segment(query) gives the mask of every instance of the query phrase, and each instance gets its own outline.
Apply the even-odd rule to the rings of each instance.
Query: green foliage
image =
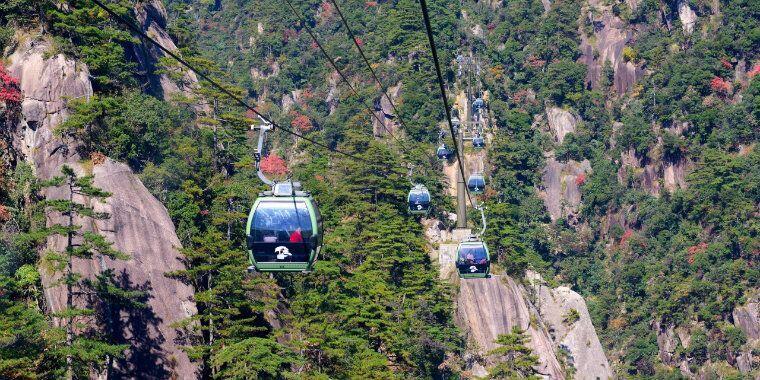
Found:
[[[562,144],[555,151],[555,155],[557,160],[565,162],[569,160],[581,161],[586,157],[588,157],[589,153],[587,153],[587,141],[584,141],[583,136],[581,136],[577,133],[571,133],[566,135]]]
[[[13,28],[0,26],[0,51],[4,51],[6,47],[7,47],[11,44],[13,37],[14,30],[12,29]]]
[[[72,115],[54,131],[59,135],[82,144],[78,148],[80,156],[89,157],[96,152],[102,153],[112,158],[129,163],[134,168],[140,171],[149,161],[160,163],[169,148],[169,132],[173,128],[184,123],[187,117],[181,110],[153,97],[134,92],[123,95],[96,97],[87,100],[74,100],[68,103]]]
[[[623,50],[622,54],[624,61],[629,62],[637,62],[639,58],[637,52],[632,48],[628,46],[626,46]]]
[[[559,106],[569,101],[575,101],[579,99],[584,88],[584,83],[586,75],[586,65],[568,60],[559,60],[548,65],[547,70],[543,77],[540,94],[543,97],[552,101]]]
[[[46,7],[45,11],[51,25],[51,32],[57,37],[55,41],[58,49],[62,52],[81,60],[87,64],[95,82],[95,88],[109,90],[126,87],[134,84],[133,73],[136,65],[126,59],[126,46],[134,41],[131,35],[113,21],[108,14],[99,8],[91,0],[74,0],[68,2],[68,7],[58,7],[52,6]],[[120,0],[107,3],[115,12],[124,17],[130,18],[132,9],[131,0]]]
[[[424,249],[420,226],[404,213],[407,186],[403,177],[388,172],[385,163],[395,163],[396,157],[384,146],[356,133],[350,133],[341,148],[368,158],[372,157],[375,165],[344,159],[335,163],[334,171],[326,178],[329,182],[310,187],[319,201],[328,229],[322,261],[318,262],[315,274],[295,279],[290,295],[295,326],[303,337],[298,343],[307,349],[305,372],[312,374],[324,373],[339,377],[394,378],[388,367],[393,366],[418,378],[436,377],[446,373],[446,369],[438,367],[447,352],[457,352],[462,343],[457,331],[451,322],[452,314],[449,291],[441,285]]]
[[[512,330],[509,334],[499,335],[495,342],[501,346],[490,351],[488,355],[496,358],[500,362],[489,371],[489,378],[494,379],[513,379],[517,378],[526,379],[539,379],[538,372],[534,367],[538,366],[539,362],[537,356],[532,354],[532,350],[526,346],[530,340],[526,333],[517,326],[513,326]]]
[[[35,21],[41,12],[48,8],[52,5],[50,1],[46,0],[8,0],[0,4],[0,26],[4,26],[8,24],[13,24],[10,26],[26,26],[30,23]],[[0,43],[0,50],[1,52],[4,44]]]
[[[252,337],[222,348],[213,358],[211,364],[218,369],[217,376],[221,378],[246,378],[269,379],[281,378],[281,375],[294,358],[294,354],[285,350],[282,346],[271,340]]]
[[[577,31],[578,14],[580,13],[580,2],[571,0],[564,0],[553,3],[551,8],[544,18],[540,21],[537,34],[531,43],[530,47],[536,56],[548,63],[564,60],[570,62],[574,61],[580,56],[579,43],[579,37]]]
[[[600,159],[592,162],[592,174],[581,187],[583,194],[584,202],[583,206],[584,212],[588,215],[599,215],[604,214],[612,208],[618,205],[619,199],[623,189],[617,180],[617,165],[605,159]]]
[[[264,312],[272,309],[276,300],[270,285],[264,278],[246,278],[247,257],[244,252],[233,247],[231,240],[213,228],[194,238],[191,246],[183,249],[186,269],[166,274],[193,286],[198,313],[182,322],[183,329],[198,332],[203,341],[186,348],[192,359],[200,361],[204,375],[219,378],[239,377],[243,370],[253,371],[252,375],[256,377],[274,377],[293,360],[294,354],[267,337],[267,328],[258,320]],[[250,294],[258,295],[255,299]]]
[[[526,220],[525,215],[521,209],[526,207],[515,206],[504,203],[496,203],[488,206],[487,213],[487,218],[489,226],[485,237],[492,254],[492,258],[501,264],[509,275],[521,276],[527,268],[540,269],[546,267],[546,263],[538,251],[543,238],[538,233],[539,228],[534,221]]]
[[[316,0],[296,4],[327,49],[354,82],[358,95],[330,79],[333,69],[325,63],[295,15],[277,1],[169,0],[169,31],[186,59],[207,72],[240,97],[255,99],[263,113],[288,126],[296,114],[307,116],[314,126],[308,137],[363,156],[373,165],[332,156],[275,131],[266,149],[290,160],[292,172],[319,201],[327,226],[326,245],[315,272],[298,276],[246,276],[243,225],[249,207],[262,187],[256,178],[246,134],[251,118],[225,94],[202,81],[196,86],[176,63],[163,58],[154,74],[165,74],[190,96],[167,103],[134,90],[148,83],[132,59],[134,39],[89,0],[76,0],[58,7],[47,1],[13,0],[0,3],[0,48],[10,45],[13,28],[39,25],[54,36],[53,53],[62,52],[87,64],[97,93],[90,101],[68,100],[71,116],[57,132],[77,144],[81,158],[99,152],[128,163],[168,209],[183,247],[186,269],[167,274],[194,287],[198,314],[178,324],[186,332],[197,333],[197,340],[186,342],[189,356],[199,363],[204,378],[441,378],[457,376],[449,361],[460,355],[464,342],[452,321],[451,288],[440,283],[427,255],[420,225],[405,214],[406,179],[386,168],[401,165],[398,147],[371,136],[371,120],[363,105],[378,99],[378,92],[336,16]],[[605,61],[597,89],[587,88],[585,65],[580,62],[579,28],[593,34],[580,1],[558,0],[545,13],[539,0],[515,0],[493,9],[484,2],[428,1],[448,85],[456,89],[450,63],[457,53],[472,50],[483,59],[483,86],[488,91],[494,129],[488,152],[491,192],[483,196],[490,225],[485,237],[500,267],[518,277],[529,267],[572,285],[586,297],[593,321],[621,378],[679,378],[659,362],[654,320],[662,326],[700,324],[693,345],[677,353],[695,364],[733,360],[748,338],[728,322],[735,307],[744,303],[760,278],[756,265],[760,164],[757,148],[760,114],[760,80],[736,81],[734,75],[740,62],[757,63],[759,9],[755,0],[723,1],[716,16],[703,1],[691,5],[699,12],[703,30],[688,37],[662,21],[677,18],[675,4],[644,0],[633,10],[619,0],[608,5],[634,31],[622,58],[645,70],[630,94],[611,92],[615,71]],[[0,377],[42,376],[61,377],[67,355],[78,358],[79,375],[86,376],[85,364],[119,356],[122,343],[107,339],[120,331],[113,318],[124,310],[140,310],[146,296],[138,290],[117,287],[118,275],[108,270],[88,281],[72,272],[62,282],[92,293],[102,305],[80,309],[68,308],[58,315],[68,319],[97,318],[100,326],[66,347],[64,330],[49,327],[49,317],[42,314],[36,246],[47,234],[78,235],[85,244],[46,256],[64,272],[69,262],[104,255],[119,256],[102,237],[65,224],[45,228],[41,214],[31,212],[36,186],[29,168],[17,164],[16,173],[0,172],[0,205],[11,218],[0,222]],[[400,134],[424,168],[413,176],[433,190],[438,211],[450,209],[450,199],[441,195],[440,166],[420,157],[431,151],[443,114],[416,1],[370,2],[359,0],[340,4],[386,87],[402,86],[396,104],[408,125]],[[589,159],[592,169],[582,184],[581,213],[551,222],[535,189],[540,189],[545,150],[561,161]],[[639,168],[625,168],[626,178],[618,178],[621,151],[631,150],[654,169],[672,164],[688,167],[687,187],[653,197],[642,188]],[[499,356],[512,358],[493,369],[496,377],[532,376],[535,362],[522,331],[499,337]],[[556,148],[532,124],[548,104],[573,108],[584,122]],[[53,200],[42,203],[50,210],[79,214],[86,219],[104,217],[87,206]],[[731,94],[715,94],[709,83],[716,77],[733,83]],[[133,1],[108,2],[122,15],[133,18]],[[77,178],[76,188],[102,197],[89,179]],[[282,98],[298,90],[298,98],[287,113],[281,108]],[[477,23],[486,29],[484,39],[472,37],[468,29]],[[266,322],[276,313],[281,329]],[[565,324],[578,318],[571,310]],[[623,122],[613,134],[613,121]]]
[[[60,222],[51,225],[40,230],[46,237],[54,237],[66,242],[63,251],[46,251],[42,260],[44,264],[52,274],[59,277],[54,286],[65,287],[66,302],[64,307],[53,315],[63,321],[62,327],[53,328],[61,335],[52,344],[54,348],[51,354],[66,361],[65,366],[57,370],[58,376],[87,377],[91,368],[102,370],[104,366],[111,366],[113,358],[120,358],[128,345],[113,343],[113,333],[121,334],[123,332],[112,327],[116,323],[110,313],[105,313],[105,318],[100,320],[107,326],[105,335],[87,324],[89,317],[95,314],[92,304],[109,308],[118,302],[138,302],[130,300],[139,296],[141,292],[130,292],[120,288],[110,271],[101,271],[95,283],[75,270],[75,261],[97,259],[102,261],[106,257],[115,260],[128,259],[127,255],[112,248],[113,244],[97,233],[84,231],[82,226],[75,224],[75,220],[102,220],[110,218],[108,214],[95,211],[92,205],[75,200],[75,195],[102,202],[108,198],[110,194],[94,186],[92,176],[79,176],[71,167],[64,165],[61,170],[62,175],[46,182],[44,187],[62,187],[65,192],[62,198],[45,200],[42,204],[48,212],[54,212],[60,215]],[[82,299],[84,295],[89,296],[87,301]]]
[[[41,361],[49,343],[45,337],[49,330],[48,321],[37,305],[41,295],[41,288],[39,280],[39,275],[34,267],[27,264],[19,268],[16,274],[10,276],[0,275],[0,284],[3,290],[0,294],[0,377],[7,378],[23,378],[35,373],[42,374],[44,365]]]
[[[655,141],[655,136],[651,126],[644,115],[644,111],[640,104],[635,103],[630,105],[624,112],[622,119],[623,127],[617,140],[621,148],[628,149],[633,149],[638,156],[645,156],[649,148]]]
[[[576,309],[572,308],[563,316],[563,323],[568,324],[566,325],[571,325],[578,321],[580,319],[580,315],[578,311]]]
[[[500,191],[500,200],[515,204],[532,193],[540,178],[538,171],[543,164],[544,160],[539,144],[539,138],[535,130],[531,129],[531,120],[528,114],[514,110],[509,110],[506,104],[499,100],[494,100],[491,106],[495,116],[495,123],[501,127],[496,131],[494,139],[488,153],[490,162],[498,162],[490,176],[495,188]]]
[[[641,335],[633,337],[631,345],[626,351],[624,355],[625,363],[629,365],[627,372],[629,374],[638,374],[646,376],[650,376],[654,374],[654,365],[658,352],[658,347],[655,335],[650,329],[643,331],[639,331]]]
[[[695,369],[702,365],[708,358],[707,341],[707,336],[705,330],[699,329],[691,333],[691,339],[687,347],[684,351],[684,353],[692,362],[690,367]]]

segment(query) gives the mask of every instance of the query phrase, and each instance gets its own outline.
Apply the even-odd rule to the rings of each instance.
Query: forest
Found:
[[[537,369],[544,360],[525,327],[499,332],[494,349],[474,355],[472,335],[459,313],[460,281],[442,280],[429,225],[454,229],[455,200],[448,192],[447,164],[434,156],[447,118],[418,0],[97,0],[6,0],[0,5],[0,378],[456,379],[474,378],[473,363],[485,363],[488,378],[552,378]],[[477,56],[483,69],[476,81],[487,96],[490,129],[485,150],[487,189],[480,197],[489,225],[483,237],[491,252],[493,280],[504,276],[529,289],[529,273],[539,273],[549,288],[565,286],[581,295],[614,379],[748,379],[760,377],[759,259],[760,241],[760,0],[427,0],[449,104],[454,104],[463,80],[457,75],[456,56]],[[246,218],[260,192],[270,189],[258,179],[254,151],[259,113],[306,139],[276,129],[270,133],[260,168],[272,177],[298,179],[317,201],[325,226],[323,246],[312,273],[247,273]],[[119,236],[129,195],[160,208],[154,230],[134,231],[131,240],[161,241],[161,259],[152,260]],[[43,72],[72,89],[55,110],[35,94],[67,93],[40,79],[33,94],[23,73],[41,63],[70,62],[72,76]],[[431,192],[432,212],[423,218],[408,213],[409,182],[424,184]],[[98,4],[103,4],[179,55],[195,72],[161,51]],[[562,358],[563,378],[586,378],[578,363]],[[163,293],[183,304],[173,321],[159,299]],[[382,120],[384,92],[391,93],[393,115]],[[560,318],[571,325],[583,316],[574,309]],[[130,206],[146,220],[157,208]],[[129,180],[109,182],[110,171],[127,173]],[[470,226],[479,230],[479,212],[470,209]],[[16,62],[40,48],[39,61]],[[170,344],[185,356],[158,354]],[[555,114],[570,120],[559,134]],[[124,194],[125,183],[147,191]],[[556,185],[549,180],[552,168],[560,168]],[[148,272],[143,284],[132,266]],[[382,83],[374,82],[363,54]],[[354,41],[342,23],[350,22]]]

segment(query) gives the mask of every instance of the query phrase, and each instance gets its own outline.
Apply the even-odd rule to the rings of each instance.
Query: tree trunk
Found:
[[[67,233],[67,243],[66,250],[68,258],[66,274],[65,274],[67,289],[67,303],[66,301],[67,311],[70,313],[73,307],[73,285],[71,281],[73,270],[73,253],[73,231],[69,230]],[[66,346],[69,350],[73,346],[74,334],[73,327],[74,317],[69,315],[66,322]],[[70,229],[73,224],[73,184],[69,178],[68,183],[70,192],[69,193],[68,226]],[[66,364],[67,368],[66,377],[69,380],[73,379],[73,358],[70,352],[66,357]]]

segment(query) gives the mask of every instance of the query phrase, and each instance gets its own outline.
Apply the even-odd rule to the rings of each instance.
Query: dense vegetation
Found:
[[[328,231],[324,253],[314,273],[302,276],[245,276],[243,220],[261,185],[255,175],[247,130],[254,116],[204,80],[193,86],[177,63],[162,58],[156,73],[146,72],[133,48],[140,42],[87,0],[70,0],[65,8],[48,1],[14,0],[0,4],[0,49],[15,47],[14,31],[42,28],[52,41],[52,54],[59,52],[88,64],[95,91],[93,99],[69,101],[70,118],[55,131],[58,137],[74,143],[81,158],[107,156],[129,164],[153,194],[167,206],[182,244],[187,269],[165,274],[193,286],[199,313],[177,326],[197,336],[185,347],[206,378],[453,378],[462,366],[463,337],[453,324],[452,289],[441,283],[429,260],[420,224],[404,212],[408,179],[388,170],[412,160],[421,170],[414,176],[433,190],[438,218],[453,207],[443,194],[439,163],[430,162],[440,120],[444,117],[416,1],[348,1],[340,5],[385,86],[403,85],[398,104],[406,150],[389,138],[374,139],[368,107],[378,98],[377,89],[330,3],[312,0],[295,4],[359,93],[339,82],[295,14],[281,1],[220,1],[168,0],[169,32],[184,57],[281,124],[374,163],[370,164],[332,155],[280,132],[269,145],[272,172],[289,172],[311,190],[321,206]],[[626,94],[615,91],[613,67],[605,62],[596,84],[590,84],[581,57],[581,32],[594,39],[594,24],[585,15],[603,12],[580,0],[556,0],[546,12],[540,0],[508,0],[501,3],[429,0],[443,65],[460,52],[474,51],[484,61],[482,83],[491,94],[489,108],[495,127],[489,147],[488,242],[501,269],[519,278],[528,267],[539,271],[552,283],[568,283],[586,298],[593,321],[620,378],[679,378],[672,368],[685,359],[694,372],[707,362],[735,364],[748,339],[733,323],[733,308],[748,301],[760,280],[757,264],[760,192],[760,82],[759,75],[760,3],[752,0],[719,1],[717,14],[706,0],[690,1],[700,20],[696,32],[686,35],[679,24],[676,1],[641,0],[635,10],[625,1],[602,1],[635,35],[622,52],[622,59],[646,70]],[[0,234],[0,377],[57,377],[65,370],[59,330],[53,328],[41,292],[38,250],[32,235],[44,228],[42,186],[11,149],[11,127],[19,120],[21,95],[16,81],[0,67]],[[582,203],[576,213],[552,221],[536,189],[541,187],[547,151],[560,162],[588,160],[592,169],[580,183]],[[522,331],[500,337],[495,355],[508,358],[493,371],[504,376],[531,376],[535,358],[526,349]],[[655,193],[642,179],[641,168],[623,167],[621,155],[631,155],[643,165],[678,165],[688,167],[687,186]],[[560,145],[539,126],[548,106],[564,107],[582,120]],[[687,328],[692,344],[679,343],[672,362],[663,362],[659,356],[656,326]],[[172,77],[183,91],[163,101],[152,79],[161,72]],[[110,1],[120,14],[134,18],[132,1]],[[280,329],[273,327],[270,311],[276,310]],[[454,71],[446,66],[447,81],[454,83]],[[474,24],[482,27],[482,36],[472,34]],[[739,376],[734,368],[721,375]]]
[[[491,210],[504,231],[493,230],[493,245],[513,247],[505,252],[522,252],[517,260],[509,260],[508,270],[514,263],[542,268],[557,280],[570,283],[586,297],[596,325],[623,377],[664,375],[671,372],[661,365],[653,322],[663,326],[684,326],[701,339],[704,349],[681,345],[675,356],[689,360],[692,372],[708,361],[734,363],[747,336],[732,324],[732,311],[756,291],[760,273],[757,266],[758,234],[757,210],[760,155],[752,148],[760,136],[757,70],[749,70],[758,57],[758,2],[721,2],[718,19],[698,24],[708,32],[686,35],[679,26],[663,25],[658,11],[677,19],[676,2],[643,1],[634,12],[623,2],[612,2],[622,18],[642,32],[622,54],[650,71],[630,93],[620,95],[612,87],[611,66],[604,67],[598,87],[585,87],[586,67],[579,64],[578,10],[582,3],[558,0],[539,22],[532,22],[540,1],[513,1],[496,13],[481,3],[469,10],[482,25],[496,25],[483,42],[495,75],[487,84],[495,96],[492,107],[499,128],[491,154],[493,183],[501,186],[498,202]],[[559,161],[589,159],[593,171],[581,186],[582,204],[578,221],[559,220],[550,228],[539,227],[542,205],[536,202],[533,190],[541,167],[542,151],[552,149]],[[620,156],[630,151],[644,164],[680,165],[693,163],[686,179],[688,187],[654,196],[635,171],[631,171],[619,182]],[[531,115],[542,113],[544,102],[571,110],[584,120],[562,145],[551,147],[530,128]],[[744,83],[732,80],[737,66],[747,64],[749,73]],[[709,3],[695,2],[700,17],[710,18]],[[536,93],[537,102],[525,100],[526,91]],[[688,127],[682,135],[676,128],[684,122]]]
[[[270,153],[306,163],[288,169],[319,201],[328,231],[326,248],[313,276],[247,276],[243,221],[257,191],[263,189],[255,174],[247,131],[251,115],[205,81],[172,102],[162,101],[140,90],[147,81],[131,53],[135,40],[88,1],[73,2],[70,9],[59,9],[51,3],[19,2],[3,12],[6,29],[20,28],[19,17],[39,23],[53,35],[56,51],[84,61],[90,67],[96,94],[91,100],[70,100],[71,117],[56,129],[56,136],[75,144],[78,155],[98,161],[103,154],[129,164],[153,193],[166,204],[184,247],[186,269],[165,274],[193,286],[199,313],[178,326],[199,338],[188,341],[187,352],[198,363],[204,378],[300,376],[322,378],[328,375],[344,378],[439,377],[453,369],[442,362],[458,354],[464,344],[452,321],[451,290],[439,282],[426,253],[420,225],[404,212],[408,180],[387,168],[402,165],[392,147],[373,141],[370,117],[362,111],[374,93],[368,92],[340,99],[339,111],[329,116],[322,99],[329,89],[313,78],[329,73],[321,66],[308,76],[294,62],[283,60],[282,87],[296,89],[313,82],[311,101],[289,113],[267,110],[278,121],[377,164],[373,165],[325,156],[325,152],[278,134]],[[53,332],[38,290],[41,286],[34,267],[38,260],[33,242],[24,244],[19,234],[45,225],[33,208],[41,192],[22,164],[8,161],[2,189],[3,223],[2,280],[8,290],[2,292],[4,337],[0,368],[4,377],[57,376],[66,364],[46,359],[56,340],[40,339]],[[427,135],[442,113],[430,94],[434,82],[426,74],[432,66],[427,56],[402,64],[402,72],[417,76],[419,90],[417,104],[427,105],[417,135]],[[225,73],[198,53],[200,45],[188,30],[171,29],[186,58],[224,83],[232,83],[236,73]],[[311,43],[302,37],[287,44],[273,40],[264,47],[294,57]],[[279,316],[287,328],[274,330],[264,316],[276,307],[289,311]],[[184,73],[173,61],[161,60],[162,71],[181,81]],[[425,41],[416,22],[398,41]],[[242,81],[248,88],[226,87],[243,97],[257,96],[257,86]],[[128,2],[122,2],[119,13],[132,17]],[[10,119],[14,103],[8,102],[2,114]],[[397,17],[412,25],[409,13],[399,13]],[[424,47],[413,43],[402,55]],[[280,17],[293,22],[290,12],[280,11]],[[291,337],[285,345],[279,338],[285,333]],[[129,366],[120,365],[115,371],[128,371]],[[456,32],[452,11],[450,30]],[[408,107],[409,119],[418,117]],[[442,188],[430,180],[431,189]]]

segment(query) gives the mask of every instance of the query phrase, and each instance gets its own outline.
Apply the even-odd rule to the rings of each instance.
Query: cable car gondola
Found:
[[[301,183],[292,181],[274,182],[265,176],[261,168],[261,156],[267,132],[272,129],[272,125],[262,119],[263,125],[250,127],[260,130],[257,148],[254,154],[258,177],[266,184],[271,186],[272,190],[260,193],[253,205],[249,214],[246,227],[246,242],[250,265],[248,271],[273,272],[304,272],[311,271],[321,249],[323,236],[322,218],[317,205],[310,193],[301,190]]]
[[[299,182],[281,182],[275,184],[272,191],[260,193],[249,214],[246,231],[248,252],[251,269],[262,272],[302,272],[311,270],[321,248],[323,232],[321,215],[315,201],[308,192],[301,191]]]
[[[472,106],[474,111],[478,111],[477,110],[485,107],[485,103],[483,99],[479,97],[474,101]]]
[[[469,191],[474,194],[482,194],[485,189],[485,180],[482,174],[476,173],[478,174],[471,174],[467,181],[467,186]]]
[[[425,186],[421,184],[416,184],[413,188],[409,193],[408,198],[409,212],[412,214],[427,214],[430,208],[431,198],[430,194],[428,190]]]
[[[484,148],[485,144],[484,138],[479,135],[476,135],[472,140],[472,144],[475,149],[480,149]]]
[[[447,147],[445,143],[439,146],[436,153],[438,158],[441,160],[447,160],[451,158],[453,154],[453,151]]]
[[[490,267],[490,255],[486,243],[477,239],[473,239],[466,241],[461,241],[457,248],[457,254],[456,265],[460,278],[485,278],[489,277]]]

